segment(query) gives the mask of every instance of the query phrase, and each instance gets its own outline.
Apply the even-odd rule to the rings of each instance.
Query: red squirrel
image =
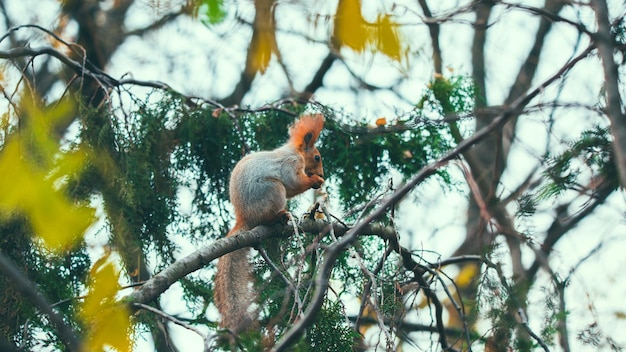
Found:
[[[295,196],[311,188],[320,188],[324,182],[321,155],[314,145],[323,127],[324,119],[322,114],[302,115],[289,129],[289,140],[285,145],[270,151],[261,151],[247,155],[237,163],[231,174],[229,188],[230,201],[233,205],[236,219],[235,227],[226,235],[232,236],[244,231],[250,230],[259,225],[269,224],[288,219],[286,205],[287,199]],[[252,281],[251,273],[252,269],[248,259],[249,248],[244,248],[224,255],[219,259],[215,281],[214,300],[222,318],[220,326],[237,334],[257,326],[257,312],[252,310],[251,305],[256,302],[257,295],[249,285]]]

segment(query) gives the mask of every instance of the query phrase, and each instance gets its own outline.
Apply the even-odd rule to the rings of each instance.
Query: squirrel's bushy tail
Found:
[[[256,304],[256,295],[249,286],[253,282],[252,275],[252,268],[248,258],[250,248],[243,248],[222,256],[218,261],[217,270],[217,274],[215,278],[215,303],[222,316],[221,327],[229,329],[236,334],[240,333],[252,327],[257,323],[256,314],[253,305]],[[232,231],[229,236],[235,235],[238,232]]]

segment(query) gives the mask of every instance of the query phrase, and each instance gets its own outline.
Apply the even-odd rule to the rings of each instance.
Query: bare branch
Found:
[[[414,273],[414,278],[419,285],[419,287],[427,298],[432,302],[435,307],[435,316],[437,331],[439,334],[439,343],[443,351],[449,350],[443,319],[443,306],[441,302],[434,291],[426,281],[423,276],[426,271],[426,269],[413,260],[411,253],[399,245],[396,238],[389,242],[393,249],[401,256],[404,268]]]
[[[500,2],[501,5],[511,8],[517,8],[528,12],[534,14],[539,15],[553,22],[560,22],[568,24],[576,28],[579,32],[584,33],[590,36],[593,36],[593,33],[589,30],[581,23],[573,21],[563,17],[557,15],[556,12],[547,9],[543,9],[519,3]]]
[[[242,232],[237,235],[222,238],[175,262],[145,282],[143,286],[134,291],[126,299],[132,303],[148,303],[154,300],[174,283],[189,274],[204,267],[212,261],[227,253],[246,247],[253,246],[271,238],[290,236],[293,232],[293,227],[286,225],[277,224],[272,226],[259,226],[249,231]],[[321,232],[330,225],[315,220],[305,219],[298,224],[305,232]],[[382,225],[373,224],[365,229],[364,233],[376,234],[383,237],[389,236],[391,231]],[[342,235],[348,231],[346,226],[339,224],[333,224],[335,233]]]
[[[26,298],[45,315],[46,315],[56,330],[58,331],[61,342],[71,351],[82,351],[81,344],[72,328],[66,324],[61,316],[53,310],[51,306],[33,283],[26,278],[15,266],[12,262],[4,253],[0,252],[0,272],[13,282]]]
[[[178,11],[166,14],[159,19],[147,26],[130,31],[125,34],[128,36],[142,36],[149,32],[159,29],[176,19],[180,16],[186,14],[186,8],[182,8]]]
[[[137,308],[143,309],[151,312],[156,314],[165,319],[174,323],[199,335],[203,340],[205,344],[205,350],[207,346],[207,337],[202,332],[190,325],[160,310],[145,304],[139,303],[132,303]]]
[[[619,85],[619,77],[618,68],[614,58],[615,48],[615,44],[611,30],[607,5],[605,0],[592,0],[591,4],[595,12],[598,25],[597,41],[598,51],[602,59],[605,78],[604,86],[606,91],[606,99],[607,105],[606,112],[611,123],[611,129],[613,137],[613,147],[615,158],[615,163],[619,174],[621,187],[626,187],[626,117],[622,109],[622,100],[620,96]]]
[[[518,310],[518,314],[520,318],[522,326],[523,326],[525,330],[544,350],[544,351],[548,352],[550,351],[548,347],[544,341],[531,329],[528,323],[528,319],[526,315],[523,310],[524,309],[519,308]]]
[[[433,65],[435,73],[442,74],[442,57],[440,45],[439,40],[440,26],[438,22],[425,21],[428,27],[431,39],[431,43],[433,51],[432,53],[433,61]],[[432,18],[433,16],[431,11],[427,4],[426,0],[418,0],[419,4],[426,18]]]
[[[304,90],[300,95],[300,97],[306,100],[310,100],[317,89],[323,86],[323,80],[326,74],[330,69],[337,58],[337,56],[331,49],[328,54],[324,59],[317,70],[314,76]]]

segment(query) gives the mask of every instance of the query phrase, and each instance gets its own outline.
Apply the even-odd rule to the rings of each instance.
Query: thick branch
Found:
[[[255,19],[252,28],[253,32],[251,37],[246,56],[246,63],[239,80],[232,93],[221,101],[223,105],[229,106],[234,105],[241,105],[241,102],[250,89],[253,81],[256,75],[259,70],[263,71],[265,64],[269,62],[269,57],[265,57],[273,53],[278,54],[278,50],[275,35],[275,25],[274,12],[275,0],[254,0],[255,14]],[[266,60],[268,62],[261,63]]]
[[[616,166],[619,174],[621,187],[626,187],[626,117],[622,109],[622,102],[619,91],[619,81],[618,68],[614,58],[615,48],[606,1],[602,0],[592,0],[591,4],[596,14],[598,25],[597,43],[599,54],[602,59],[605,78],[604,86],[606,91],[606,97],[607,103],[606,112],[611,123],[611,129],[613,137],[613,146]]]
[[[51,306],[33,283],[26,278],[2,252],[0,252],[0,272],[8,278],[22,293],[28,300],[44,314],[46,315],[56,330],[61,341],[70,351],[81,351],[81,345],[74,331],[64,322],[62,317],[53,310]]]
[[[330,69],[337,58],[337,55],[331,50],[321,63],[313,78],[309,84],[305,87],[304,91],[300,94],[300,98],[307,100],[311,99],[316,90],[323,86],[323,80],[325,76]]]
[[[439,39],[440,27],[439,23],[432,21],[426,21],[429,30],[433,52],[432,54],[435,73],[442,74],[442,57]],[[419,4],[424,14],[428,19],[432,18],[432,13],[426,1],[427,0],[418,0]]]
[[[274,237],[280,237],[284,235],[285,227],[278,225],[270,227],[266,226],[260,226],[248,231],[237,234],[239,235],[222,238],[205,247],[204,247],[189,255],[178,260],[148,280],[141,288],[136,290],[126,298],[132,303],[148,303],[156,299],[162,293],[178,280],[193,272],[202,268],[214,260],[225,254],[244,247],[248,247]]]
[[[270,226],[259,226],[249,231],[239,233],[239,235],[222,238],[175,262],[145,282],[143,286],[132,293],[126,298],[132,303],[148,303],[154,300],[174,283],[189,274],[202,268],[214,260],[225,254],[241,248],[253,246],[271,238],[290,236],[293,232],[293,227],[288,225],[277,225]],[[306,219],[298,225],[306,232],[322,232],[328,227],[327,223]],[[386,238],[393,235],[393,229],[377,224],[373,224],[365,229],[363,233],[374,234]],[[339,224],[333,224],[336,235],[341,236],[349,230],[346,226]]]

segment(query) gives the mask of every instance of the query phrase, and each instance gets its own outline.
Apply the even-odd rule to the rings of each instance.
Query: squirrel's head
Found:
[[[315,114],[311,115],[303,115],[294,124],[290,129],[290,142],[294,144],[303,156],[305,161],[305,172],[308,176],[317,175],[323,178],[324,174],[321,155],[315,145],[324,124],[324,118],[322,114]],[[313,188],[319,188],[322,184],[318,184]]]

